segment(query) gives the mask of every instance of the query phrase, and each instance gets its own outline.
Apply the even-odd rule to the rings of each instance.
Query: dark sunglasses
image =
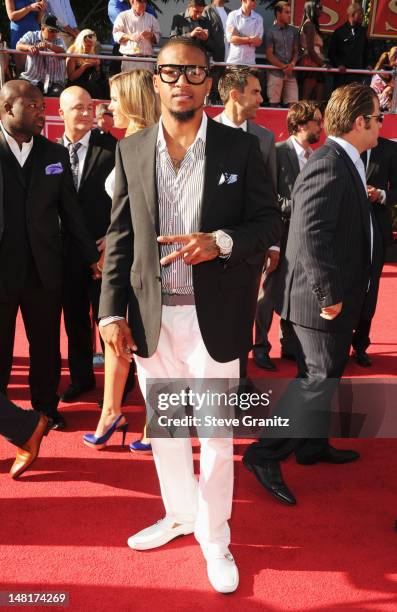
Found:
[[[84,36],[84,40],[89,39],[91,40],[96,39],[96,35],[94,34],[88,34]]]
[[[55,34],[58,34],[59,31],[57,29],[51,28],[47,28],[48,32]]]
[[[184,74],[189,84],[198,85],[202,84],[208,76],[209,70],[207,66],[193,65],[178,65],[168,64],[166,65],[158,65],[156,71],[160,78],[165,83],[172,84],[177,82],[182,74]]]
[[[384,119],[384,115],[382,114],[371,114],[369,115],[364,115],[364,118],[375,118],[378,123],[382,124]]]
[[[105,112],[104,111],[103,116],[108,116],[113,118],[113,114],[110,112]]]

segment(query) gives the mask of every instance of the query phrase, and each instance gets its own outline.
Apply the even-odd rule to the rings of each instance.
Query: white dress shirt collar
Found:
[[[207,115],[203,111],[202,120],[200,126],[195,138],[194,142],[190,146],[187,151],[194,151],[196,143],[200,140],[205,144],[206,140],[208,121]],[[157,146],[160,152],[167,150],[167,145],[165,140],[162,119],[160,116],[158,133],[157,140]]]
[[[365,192],[367,192],[366,178],[364,164],[361,159],[359,151],[353,145],[343,138],[339,137],[332,136],[328,136],[328,138],[336,142],[340,146],[341,146],[350,158],[353,163],[356,167],[359,173],[364,186]]]
[[[232,122],[228,117],[225,112],[226,111],[223,111],[221,117],[222,115],[222,122],[223,124],[233,128],[239,128],[246,132],[247,132],[247,120],[245,120],[242,124],[238,125]]]
[[[72,144],[77,144],[77,142],[79,142],[80,143],[82,147],[88,148],[89,142],[91,135],[91,130],[90,130],[79,140]],[[69,140],[65,134],[63,136],[63,140],[64,146],[68,147],[68,145],[71,141]]]
[[[21,167],[23,167],[30,153],[33,146],[33,137],[31,137],[30,142],[22,142],[22,149],[17,142],[5,129],[0,121],[0,126],[5,139],[12,152],[16,158]]]
[[[291,138],[292,143],[294,147],[298,160],[300,172],[302,170],[308,160],[308,159],[305,155],[306,151],[301,145],[296,138],[292,135]],[[311,153],[314,151],[312,150],[310,146],[307,150]]]

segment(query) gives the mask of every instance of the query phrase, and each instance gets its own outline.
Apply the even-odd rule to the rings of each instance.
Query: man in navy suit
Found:
[[[370,285],[371,271],[380,249],[380,237],[367,196],[365,169],[360,155],[363,151],[376,146],[382,117],[377,96],[370,87],[353,82],[334,91],[325,111],[325,129],[328,135],[325,145],[312,155],[296,181],[293,193],[291,223],[283,267],[281,300],[278,309],[281,316],[289,322],[295,339],[298,377],[289,384],[277,407],[277,416],[290,418],[289,438],[283,438],[279,429],[249,447],[244,457],[244,463],[271,494],[284,503],[295,504],[296,500],[283,480],[278,462],[294,452],[299,463],[308,465],[320,462],[340,464],[357,459],[360,455],[353,451],[335,449],[329,444],[328,435],[331,399],[347,363],[352,335],[359,319],[361,308]]]

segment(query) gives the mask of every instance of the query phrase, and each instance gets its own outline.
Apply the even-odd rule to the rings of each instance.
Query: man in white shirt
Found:
[[[153,55],[153,45],[158,44],[160,37],[160,26],[157,18],[146,12],[146,0],[130,0],[132,10],[124,11],[118,15],[114,23],[113,32],[114,39],[120,46],[120,53],[124,55],[149,57]],[[142,62],[122,61],[121,71],[127,71],[137,68],[153,70],[153,66],[152,62]]]
[[[255,65],[255,60],[256,48],[262,44],[263,34],[263,20],[261,16],[253,10],[256,8],[256,0],[242,0],[240,9],[231,12],[228,16],[226,24],[226,39],[230,46],[229,53],[226,61],[230,64]]]

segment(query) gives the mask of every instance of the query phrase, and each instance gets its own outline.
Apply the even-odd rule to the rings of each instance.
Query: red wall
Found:
[[[260,108],[257,114],[257,123],[266,127],[274,132],[276,141],[284,140],[288,138],[286,126],[286,115],[287,111],[283,109]],[[63,134],[63,122],[58,113],[59,105],[59,100],[56,98],[46,98],[46,124],[44,130],[44,135],[53,140],[54,140]],[[382,136],[393,139],[397,139],[397,115],[390,114],[385,117],[381,132]],[[206,110],[209,116],[216,116],[222,109],[218,107],[208,107]],[[118,137],[122,136],[123,132],[119,130],[113,130],[114,134]]]

